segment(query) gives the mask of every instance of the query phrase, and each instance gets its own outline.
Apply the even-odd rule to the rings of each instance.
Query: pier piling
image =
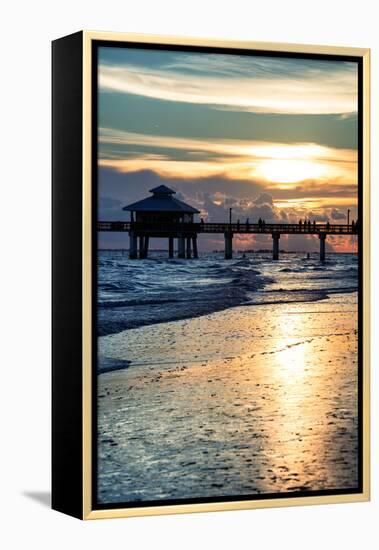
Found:
[[[225,259],[232,259],[233,255],[233,250],[232,246],[233,234],[230,232],[226,232],[224,233],[225,241]]]
[[[139,257],[141,260],[144,256],[144,238],[143,236],[139,236]]]
[[[197,237],[196,236],[192,238],[193,250],[193,254],[195,259],[199,258],[198,257],[197,241]]]
[[[320,244],[320,261],[323,262],[325,261],[326,257],[326,252],[325,254],[326,249],[326,245],[325,247],[326,241],[326,235],[325,233],[321,233],[319,234]]]
[[[130,232],[129,237],[129,258],[132,259],[136,259],[137,257],[137,236],[133,233],[135,232]]]
[[[178,258],[185,258],[185,238],[180,236],[178,239]]]
[[[273,234],[272,232],[273,246],[273,260],[278,260],[279,258],[279,245],[280,233],[276,232],[274,232]]]
[[[173,237],[169,237],[169,258],[174,258],[174,239]]]
[[[149,238],[149,236],[145,236],[144,239],[143,254],[143,258],[147,258],[148,256]]]
[[[187,259],[191,259],[191,239],[192,238],[188,237],[186,239],[186,257]]]

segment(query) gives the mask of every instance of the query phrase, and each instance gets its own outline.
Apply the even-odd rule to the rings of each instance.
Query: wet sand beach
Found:
[[[353,488],[358,482],[357,455],[358,438],[357,417],[357,293],[335,294],[326,300],[268,305],[240,306],[196,318],[141,327],[99,338],[99,350],[106,358],[131,361],[128,368],[100,374],[98,378],[98,493],[100,502],[123,502],[143,500],[178,499]]]

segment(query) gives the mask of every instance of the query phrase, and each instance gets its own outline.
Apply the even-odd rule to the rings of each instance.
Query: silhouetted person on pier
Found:
[[[351,223],[352,232],[355,232],[355,222],[353,219]]]
[[[329,232],[330,229],[330,225],[329,221],[327,221],[326,228]]]
[[[248,232],[249,228],[249,218],[247,218],[246,221],[246,229]]]
[[[262,223],[262,229],[266,228],[265,227],[265,221],[263,218]]]
[[[237,223],[237,231],[241,230],[240,229],[240,221],[238,218]]]
[[[258,221],[259,230],[261,231],[262,227],[262,220],[260,217]]]
[[[302,221],[300,218],[299,223],[299,229],[301,233],[302,230]]]
[[[316,226],[316,222],[314,219],[313,224],[313,230],[315,230]]]
[[[308,230],[310,233],[311,229],[311,222],[312,221],[308,220]]]
[[[204,220],[202,217],[200,220],[201,225],[204,225]]]

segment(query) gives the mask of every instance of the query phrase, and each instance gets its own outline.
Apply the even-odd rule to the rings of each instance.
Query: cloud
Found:
[[[357,151],[353,149],[334,148],[313,143],[278,143],[265,141],[186,138],[135,133],[107,128],[100,128],[99,134],[100,154],[99,165],[106,167],[112,167],[124,172],[132,172],[144,170],[153,170],[165,177],[189,177],[193,178],[220,175],[234,179],[254,179],[269,183],[275,187],[285,187],[297,185],[302,181],[316,180],[327,184],[338,179],[346,185],[356,185],[357,175]],[[112,153],[108,152],[107,146],[112,146]],[[143,151],[135,150],[142,146]]]
[[[337,209],[332,209],[330,213],[331,218],[334,220],[341,220],[346,218],[346,213],[342,212]]]
[[[275,207],[272,196],[267,193],[260,193],[256,196],[253,196],[248,199],[243,199],[230,195],[228,196],[217,193],[213,194],[206,192],[201,195],[197,194],[197,202],[196,207],[201,209],[201,216],[209,222],[227,222],[229,219],[229,212],[232,207],[232,218],[235,222],[238,220],[244,224],[248,218],[250,223],[256,223],[260,217],[268,222],[278,222],[283,219],[280,210]],[[191,195],[181,195],[182,200],[189,202],[194,205]]]
[[[132,94],[161,100],[214,106],[220,108],[261,113],[310,114],[347,114],[357,112],[357,68],[355,64],[319,62],[266,58],[249,58],[240,56],[222,57],[198,55],[200,56],[183,57],[156,67],[130,63],[115,64],[99,63],[99,86],[101,90]]]
[[[306,217],[312,220],[312,221],[321,222],[325,222],[329,221],[329,216],[327,212],[328,211],[320,211],[318,212],[310,211]]]
[[[273,205],[273,200],[272,196],[268,193],[260,193],[254,200],[254,204],[258,205],[267,204]]]
[[[122,202],[118,199],[106,196],[102,196],[99,202],[99,206],[98,213],[99,219],[107,220],[109,221],[118,219],[120,215],[120,211],[122,207]]]
[[[344,212],[350,207],[352,217],[356,216],[357,194],[357,187],[334,184],[320,185],[309,182],[308,186],[281,188],[270,187],[259,181],[239,179],[231,179],[222,176],[197,178],[185,177],[164,177],[156,172],[149,170],[124,173],[111,168],[99,167],[99,196],[110,197],[120,200],[125,204],[138,200],[149,194],[149,189],[164,183],[185,197],[189,197],[192,203],[198,208],[202,206],[201,201],[205,193],[211,196],[217,203],[232,206],[236,203],[246,207],[254,200],[255,204],[272,202],[279,211],[286,211],[288,216],[295,209],[302,213],[311,211],[316,212],[334,209]]]

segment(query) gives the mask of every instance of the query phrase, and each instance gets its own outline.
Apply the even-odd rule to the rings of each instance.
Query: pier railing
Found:
[[[158,234],[177,233],[185,232],[198,234],[207,233],[258,234],[308,234],[349,235],[358,233],[358,225],[344,224],[316,223],[279,224],[277,223],[212,223],[172,223],[140,222],[104,221],[99,221],[97,225],[98,231],[111,232],[129,232]]]

